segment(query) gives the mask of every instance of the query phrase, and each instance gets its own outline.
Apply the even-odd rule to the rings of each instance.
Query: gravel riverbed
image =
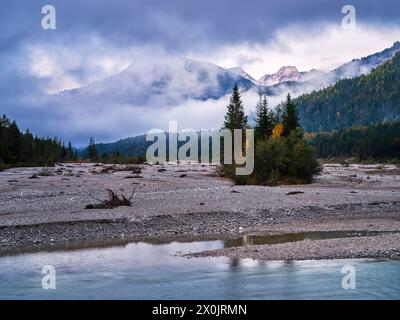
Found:
[[[40,176],[42,168],[15,168],[0,172],[0,253],[4,254],[46,248],[90,246],[149,240],[153,241],[215,239],[229,239],[251,234],[269,234],[297,232],[308,230],[361,230],[400,231],[400,180],[399,169],[393,165],[325,165],[321,174],[309,185],[271,187],[257,186],[234,186],[231,181],[217,177],[213,165],[187,164],[141,165],[141,173],[133,172],[132,168],[123,165],[81,164],[61,164],[44,171],[48,176]],[[350,257],[398,257],[400,247],[399,234],[389,234],[341,239],[307,240],[288,243],[223,249],[215,252],[196,253],[195,256],[212,255],[221,255],[262,259],[300,259]],[[135,183],[140,184],[132,199],[133,205],[129,207],[85,210],[85,206],[107,197],[106,188],[113,190],[118,194],[129,196]]]

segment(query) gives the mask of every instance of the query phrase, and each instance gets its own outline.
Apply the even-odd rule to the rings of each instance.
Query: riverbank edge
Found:
[[[252,233],[267,233],[301,232],[307,230],[318,230],[325,228],[332,230],[338,229],[337,221],[342,221],[340,227],[349,230],[361,230],[358,221],[366,220],[387,221],[387,231],[400,231],[399,227],[393,227],[393,221],[400,221],[400,201],[392,202],[348,204],[328,207],[315,206],[311,207],[296,208],[288,212],[284,210],[265,210],[250,214],[238,212],[218,212],[190,213],[171,215],[159,215],[139,220],[134,220],[126,218],[76,221],[64,221],[41,224],[27,225],[0,226],[0,255],[15,254],[34,251],[76,249],[102,246],[125,245],[130,242],[168,243],[174,241],[181,241],[186,242],[197,241],[230,239]],[[370,252],[367,258],[393,257],[394,253],[390,252],[386,255],[376,251],[377,256]],[[365,225],[362,230],[376,230],[376,228]],[[318,255],[314,256],[309,257],[318,259]],[[321,227],[321,223],[326,225]]]

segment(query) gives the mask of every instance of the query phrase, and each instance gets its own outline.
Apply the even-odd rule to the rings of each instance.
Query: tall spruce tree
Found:
[[[260,93],[260,100],[257,104],[256,109],[256,123],[255,134],[256,140],[263,140],[271,136],[273,127],[272,118],[271,120],[271,115],[268,108],[268,101],[265,95],[262,97]]]
[[[286,100],[284,104],[283,113],[283,118],[282,123],[284,127],[283,136],[289,136],[290,133],[295,130],[296,130],[297,128],[302,135],[302,131],[297,113],[296,106],[294,102],[291,98],[290,94],[288,94]]]
[[[9,129],[11,124],[9,119],[8,119],[4,114],[0,120],[0,164],[2,163],[6,163],[8,159],[8,141],[7,137]]]
[[[232,130],[237,129],[247,129],[247,116],[245,116],[244,111],[243,104],[241,100],[241,97],[237,83],[233,87],[232,93],[229,104],[227,107],[227,112],[225,116],[224,126],[223,128]]]
[[[280,123],[282,123],[283,119],[283,110],[284,102],[281,102],[281,103],[277,105],[273,111],[271,111],[271,117],[273,125],[273,127],[274,127]]]
[[[245,146],[245,135],[244,131],[247,127],[247,117],[244,113],[244,109],[239,90],[237,83],[235,83],[232,92],[229,103],[227,107],[227,112],[225,118],[223,129],[228,129],[232,131],[235,129],[243,129],[242,141],[243,145],[242,146],[244,152]],[[224,142],[221,138],[221,150],[224,150]],[[232,139],[232,150],[234,150],[234,139]],[[223,158],[224,154],[221,154],[221,158]],[[234,158],[232,162],[235,162]]]
[[[75,151],[73,147],[71,142],[68,142],[66,157],[67,161],[76,160],[75,155]]]
[[[87,157],[92,161],[96,161],[98,159],[98,155],[94,139],[93,137],[90,137],[89,146],[88,144],[87,151]]]
[[[5,138],[7,148],[8,156],[8,162],[13,163],[17,163],[20,161],[21,141],[21,133],[15,121],[13,121],[8,129],[8,131],[6,135],[6,140]]]

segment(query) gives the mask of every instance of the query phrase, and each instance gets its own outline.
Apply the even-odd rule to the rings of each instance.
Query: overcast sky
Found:
[[[121,136],[141,133],[127,127],[121,131],[98,133],[105,128],[91,129],[90,133],[79,129],[79,134],[66,130],[60,130],[68,110],[45,112],[29,105],[29,101],[67,89],[77,88],[116,73],[127,67],[136,56],[147,57],[150,64],[153,56],[183,56],[215,63],[223,67],[241,66],[258,80],[263,74],[276,72],[282,65],[296,65],[301,72],[313,68],[329,70],[347,61],[382,50],[400,39],[400,0],[360,0],[356,1],[316,0],[291,1],[285,0],[249,0],[245,1],[225,0],[112,0],[48,0],[2,0],[0,14],[0,111],[16,119],[23,129],[29,127],[32,131],[42,135],[60,135],[65,139],[70,139],[80,143],[90,134],[96,134],[101,139],[114,139]],[[41,26],[41,7],[50,3],[56,7],[57,29],[44,31]],[[341,26],[342,15],[341,10],[344,4],[351,4],[356,8],[357,30],[344,30]]]

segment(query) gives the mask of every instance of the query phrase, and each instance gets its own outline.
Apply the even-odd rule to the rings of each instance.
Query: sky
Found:
[[[145,106],[113,105],[107,108],[96,109],[96,104],[77,106],[45,99],[50,95],[69,89],[80,88],[120,72],[133,63],[148,64],[164,59],[186,57],[214,63],[224,68],[240,66],[257,79],[267,73],[276,72],[281,66],[294,65],[302,72],[314,68],[328,71],[345,62],[383,50],[400,39],[400,0],[360,0],[356,1],[316,0],[291,1],[287,0],[249,0],[245,1],[225,0],[142,0],[82,0],[2,0],[0,13],[0,113],[5,113],[20,124],[21,129],[29,128],[32,132],[46,136],[60,136],[67,141],[71,140],[77,145],[84,144],[91,134],[99,141],[109,141],[141,133],[154,127],[161,126],[173,117],[182,119],[183,125],[199,128],[217,126],[223,116],[226,100],[217,101],[186,101],[160,113],[157,106]],[[49,3],[56,8],[56,30],[43,30],[41,23],[43,16],[40,9]],[[356,30],[347,30],[342,27],[342,7],[350,4],[356,8]],[[252,109],[254,97],[248,97],[247,109]]]

